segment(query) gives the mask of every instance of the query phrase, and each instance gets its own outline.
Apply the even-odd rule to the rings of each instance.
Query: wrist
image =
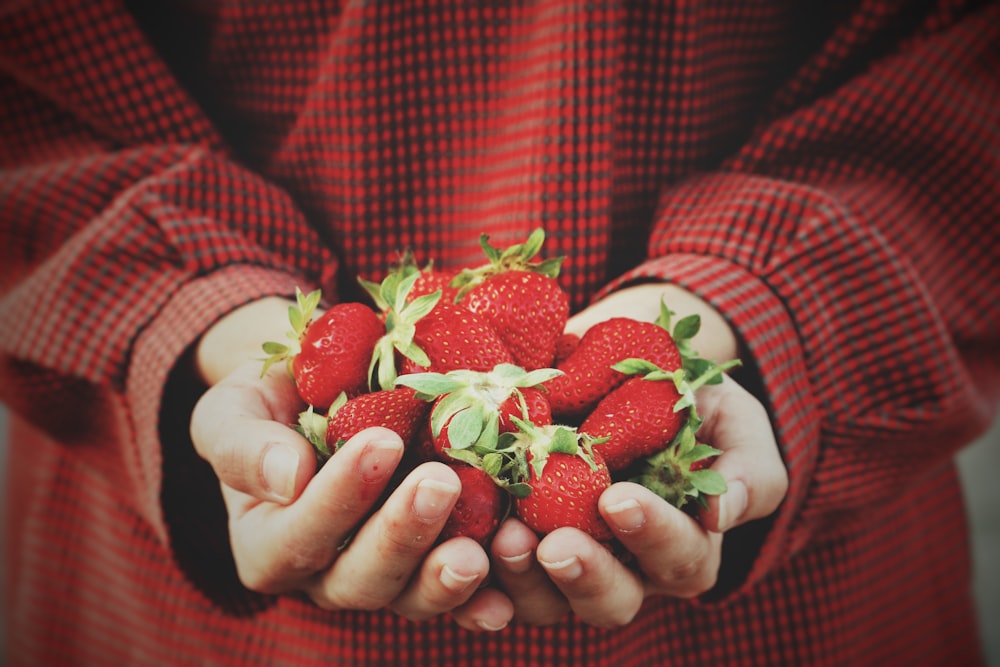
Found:
[[[289,329],[288,308],[295,303],[288,299],[272,296],[255,300],[232,311],[218,320],[205,331],[195,346],[194,357],[195,370],[201,380],[211,387],[246,361],[263,358],[262,344],[269,340],[284,341]]]
[[[672,283],[660,282],[643,282],[616,290],[571,318],[565,329],[569,332],[581,334],[598,322],[614,317],[628,317],[643,321],[655,321],[660,314],[660,303],[665,303],[668,308],[676,314],[674,321],[695,313],[701,317],[701,328],[692,341],[693,348],[703,357],[718,363],[739,357],[740,349],[738,338],[728,321],[711,305],[693,293]]]

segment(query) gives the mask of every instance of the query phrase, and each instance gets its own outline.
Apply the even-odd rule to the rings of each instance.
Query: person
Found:
[[[397,665],[974,665],[982,662],[970,587],[968,536],[952,456],[991,423],[998,399],[998,279],[1000,7],[991,2],[717,3],[333,3],[65,2],[4,2],[0,13],[2,285],[1,397],[11,414],[4,548],[5,663],[11,665],[320,664]],[[427,462],[390,483],[403,451],[398,435],[384,429],[363,430],[318,471],[307,444],[288,426],[301,406],[280,367],[260,377],[260,342],[284,335],[288,300],[296,289],[322,288],[327,303],[364,299],[356,279],[378,280],[405,249],[450,270],[480,262],[479,233],[498,245],[518,241],[539,225],[546,229],[545,255],[566,257],[559,280],[570,295],[575,333],[615,315],[652,319],[662,298],[676,312],[704,317],[695,346],[705,357],[743,360],[734,376],[698,392],[705,439],[724,451],[713,465],[730,487],[697,517],[675,510],[635,484],[616,483],[601,497],[601,512],[634,561],[627,563],[569,527],[540,538],[513,517],[505,521],[488,551],[467,539],[435,540],[460,488],[447,467]]]

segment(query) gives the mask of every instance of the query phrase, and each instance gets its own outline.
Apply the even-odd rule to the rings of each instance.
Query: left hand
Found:
[[[699,412],[704,419],[698,438],[724,451],[712,466],[725,478],[730,489],[720,497],[709,497],[708,508],[695,519],[635,483],[616,483],[600,497],[600,511],[624,547],[635,557],[636,568],[626,566],[603,546],[578,529],[561,528],[540,539],[516,518],[506,521],[492,543],[495,578],[514,603],[516,618],[531,624],[555,623],[571,609],[581,620],[597,626],[612,627],[630,623],[646,598],[658,594],[690,599],[706,592],[715,585],[720,565],[723,533],[734,526],[772,514],[784,498],[789,482],[766,411],[752,395],[727,376],[722,384],[703,386],[697,394]],[[575,317],[567,329],[581,331],[598,321],[620,314],[644,313],[655,319],[660,297],[668,286],[649,284],[618,292]],[[681,299],[669,294],[665,301],[681,315],[700,311],[703,319],[702,333],[695,340],[704,357],[720,361],[736,356],[736,338],[720,316],[691,294],[684,292]]]

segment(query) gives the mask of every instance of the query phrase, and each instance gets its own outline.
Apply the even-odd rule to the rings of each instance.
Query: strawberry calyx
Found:
[[[286,334],[289,341],[288,345],[275,341],[267,341],[262,344],[262,349],[268,356],[262,360],[263,364],[261,374],[262,378],[273,364],[284,361],[288,366],[288,373],[292,376],[291,362],[301,350],[301,339],[312,320],[321,300],[321,290],[317,289],[306,295],[296,286],[296,304],[289,306],[288,311],[288,317],[291,328]]]
[[[527,371],[513,364],[497,364],[489,373],[462,369],[441,373],[431,372],[407,374],[396,378],[395,385],[413,388],[418,398],[437,401],[431,413],[431,434],[437,438],[446,426],[449,446],[446,450],[451,457],[478,465],[482,456],[496,450],[498,438],[501,406],[513,396],[516,400],[523,418],[528,420],[528,408],[521,389],[538,387],[562,372],[549,368]]]
[[[534,261],[535,256],[540,252],[545,239],[544,229],[536,228],[524,243],[515,244],[505,249],[495,247],[489,243],[489,235],[484,233],[480,237],[480,245],[489,262],[476,268],[467,268],[458,273],[452,281],[451,286],[458,288],[457,300],[492,276],[509,271],[523,271],[536,273],[552,278],[558,277],[562,262],[565,258],[561,256],[540,261]]]
[[[702,507],[707,506],[706,496],[724,494],[727,489],[726,480],[716,471],[698,464],[721,455],[722,451],[698,441],[695,436],[696,426],[693,420],[689,420],[670,444],[660,452],[641,460],[635,473],[629,480],[646,487],[677,508],[682,508],[691,500],[697,501]]]
[[[421,276],[420,272],[401,269],[388,274],[380,284],[358,278],[359,282],[384,314],[386,329],[386,334],[376,343],[369,369],[369,377],[377,377],[379,387],[389,388],[394,385],[397,375],[395,351],[421,366],[430,366],[430,361],[426,354],[414,341],[416,330],[416,322],[432,311],[442,297],[441,289],[408,301],[407,296],[416,281]]]
[[[326,433],[330,418],[337,410],[347,402],[348,398],[346,393],[341,393],[330,407],[326,415],[317,413],[311,405],[305,410],[299,413],[295,430],[307,440],[313,446],[319,465],[324,463],[337,451],[330,449],[326,441]]]
[[[567,425],[551,424],[539,426],[512,416],[512,421],[518,426],[518,431],[501,434],[498,444],[496,460],[488,462],[486,470],[515,498],[525,498],[533,492],[529,480],[540,478],[551,455],[558,453],[581,457],[592,471],[598,468],[593,449],[594,445],[606,441],[606,438],[596,438]]]

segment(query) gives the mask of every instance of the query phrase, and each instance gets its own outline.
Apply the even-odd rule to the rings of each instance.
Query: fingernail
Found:
[[[506,628],[508,624],[507,622],[497,625],[495,625],[485,620],[480,620],[476,622],[477,626],[482,629],[491,632],[497,632]]]
[[[467,589],[477,579],[477,575],[460,575],[452,570],[449,566],[444,565],[440,573],[439,578],[441,582],[446,588],[455,593],[460,593]]]
[[[382,481],[391,473],[402,449],[402,442],[392,439],[383,441],[374,441],[365,445],[358,463],[358,472],[363,481],[370,483]]]
[[[422,519],[429,522],[443,518],[450,511],[452,502],[460,492],[460,488],[456,485],[432,479],[423,479],[417,486],[417,490],[413,502],[413,511]]]
[[[290,501],[294,493],[295,481],[299,463],[299,455],[295,450],[285,444],[271,444],[263,457],[261,474],[268,491],[277,499],[283,502]]]
[[[574,556],[562,561],[554,562],[549,562],[539,561],[551,576],[562,581],[572,581],[578,578],[582,575],[583,571],[582,565],[578,557]]]
[[[748,496],[746,487],[742,481],[733,481],[728,484],[728,490],[720,497],[719,518],[719,532],[724,532],[733,526],[742,516],[746,509],[748,501]]]
[[[520,574],[526,572],[530,569],[531,563],[530,559],[532,555],[532,550],[522,554],[511,556],[499,556],[500,559],[511,573]]]
[[[645,515],[639,503],[634,499],[627,499],[619,503],[607,507],[606,510],[608,517],[614,528],[621,532],[628,533],[637,530],[643,526],[645,522]]]

